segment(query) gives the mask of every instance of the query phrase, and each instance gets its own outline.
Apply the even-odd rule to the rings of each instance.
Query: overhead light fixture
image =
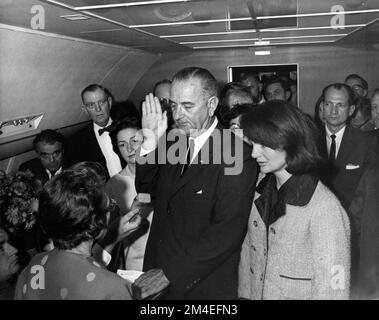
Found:
[[[270,44],[270,41],[269,41],[257,40],[259,41],[255,41],[254,44],[257,46],[265,46]]]
[[[155,27],[172,26],[192,24],[217,23],[221,23],[233,21],[248,21],[252,19],[249,17],[244,17],[242,18],[229,18],[208,20],[194,21],[187,21],[167,23],[155,23],[151,24],[131,25],[128,27],[133,28],[142,28]],[[303,18],[308,17],[329,16],[333,16],[337,14],[334,12],[322,12],[320,13],[313,13],[284,15],[268,16],[261,16],[256,18],[258,20],[281,19],[286,18]],[[379,9],[369,9],[365,10],[344,11],[344,15],[356,14],[360,14],[375,13],[379,12]]]
[[[271,37],[263,38],[260,40],[257,38],[247,38],[231,39],[209,40],[201,41],[197,41],[179,42],[179,44],[186,45],[196,44],[211,43],[233,42],[247,42],[245,41],[253,42],[254,40],[254,45],[259,46],[263,46],[270,45],[270,40],[275,40],[296,39],[317,38],[337,37],[341,37],[349,35],[347,34],[331,34],[327,35],[321,35],[299,36],[291,36],[275,37]]]
[[[305,41],[299,42],[301,41],[297,42],[293,42],[275,43],[271,43],[270,46],[280,46],[291,45],[310,44],[320,44],[333,43],[336,41]],[[227,48],[247,47],[256,47],[255,45],[247,44],[244,44],[240,45],[231,45],[211,46],[207,46],[191,47],[194,49],[208,49]]]
[[[254,51],[254,53],[257,57],[258,56],[270,55],[270,50],[257,50],[259,51]]]
[[[185,34],[181,34],[165,35],[159,37],[161,38],[167,38],[190,37],[207,36],[224,35],[244,34],[249,33],[256,33],[256,29],[252,29],[248,30],[243,30],[233,31],[219,32],[199,33]],[[288,28],[279,28],[265,29],[261,29],[260,32],[276,32],[297,31],[316,30],[331,29],[335,29],[335,26],[321,26],[319,27],[310,27]],[[364,27],[367,25],[365,24],[355,24],[353,25],[345,25],[344,28],[355,28]]]
[[[64,15],[60,16],[61,18],[72,21],[82,20],[86,20],[90,19],[89,17],[81,14],[74,14],[70,15]]]
[[[90,10],[107,9],[111,8],[128,7],[138,6],[153,5],[164,4],[175,3],[179,3],[193,1],[191,0],[152,0],[150,1],[143,1],[133,2],[121,3],[111,4],[86,6],[74,7],[74,10],[78,11],[85,10]]]

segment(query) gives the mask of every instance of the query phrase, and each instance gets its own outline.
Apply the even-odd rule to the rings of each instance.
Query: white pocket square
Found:
[[[347,164],[346,166],[346,170],[352,170],[357,169],[361,166],[352,164]]]
[[[195,193],[197,194],[202,194],[202,190],[200,190]]]

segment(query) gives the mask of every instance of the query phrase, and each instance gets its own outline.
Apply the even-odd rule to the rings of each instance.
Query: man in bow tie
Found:
[[[112,105],[112,98],[110,92],[102,86],[97,84],[92,84],[84,88],[81,93],[82,107],[92,121],[93,122],[76,133],[68,142],[68,150],[69,158],[72,164],[83,161],[91,161],[98,162],[104,166],[107,170],[109,178],[121,171],[122,167],[120,158],[114,151],[109,133],[107,129],[112,123],[110,116],[110,112]]]

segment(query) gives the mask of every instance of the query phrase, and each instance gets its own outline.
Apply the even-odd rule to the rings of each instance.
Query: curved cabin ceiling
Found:
[[[311,44],[327,44],[336,43],[351,33],[361,29],[379,18],[379,0],[222,0],[83,0],[45,0],[41,1],[15,0],[0,0],[1,11],[0,22],[30,28],[31,14],[30,10],[33,5],[40,5],[45,9],[46,31],[79,38],[142,49],[156,53],[163,53],[193,49],[253,47],[264,45],[269,47],[282,46],[293,46]],[[379,37],[371,39],[377,42]]]
[[[311,44],[327,44],[336,43],[353,32],[362,29],[379,17],[379,0],[224,0],[63,0],[45,0],[41,1],[19,0],[0,0],[0,22],[29,28],[32,15],[30,11],[33,5],[40,5],[45,9],[46,31],[79,38],[142,49],[156,53],[163,53],[193,49],[253,47],[264,45],[269,47],[282,46],[293,46]],[[377,42],[378,37],[371,40]]]

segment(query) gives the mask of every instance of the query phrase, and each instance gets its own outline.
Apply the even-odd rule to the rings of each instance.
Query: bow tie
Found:
[[[108,131],[109,133],[109,128],[110,126],[103,128],[98,130],[99,135],[101,136],[104,132]]]

